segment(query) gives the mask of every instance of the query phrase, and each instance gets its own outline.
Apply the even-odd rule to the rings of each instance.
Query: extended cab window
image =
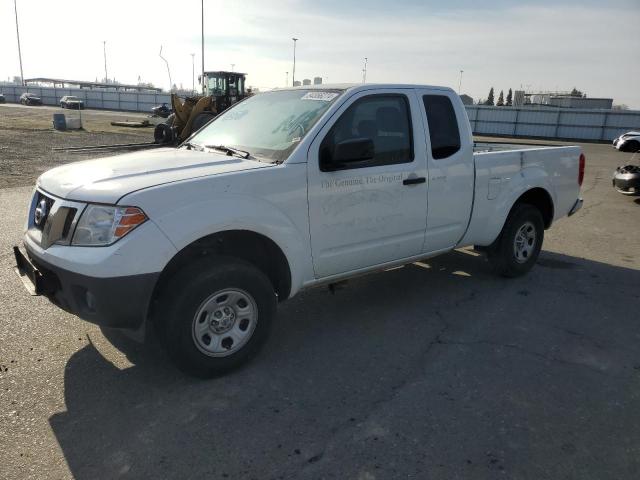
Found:
[[[446,158],[457,152],[460,148],[461,144],[459,131],[456,114],[450,99],[446,96],[440,95],[424,95],[423,100],[426,113],[431,143],[431,149],[433,158],[437,160]]]
[[[320,148],[320,158],[322,170],[332,169],[322,167],[331,164],[331,157],[337,145],[343,142],[371,139],[373,145],[372,157],[363,161],[344,164],[340,169],[357,168],[403,163],[409,163],[413,161],[413,147],[410,111],[407,98],[403,95],[388,95],[383,94],[367,96],[358,100],[345,111],[324,139]]]

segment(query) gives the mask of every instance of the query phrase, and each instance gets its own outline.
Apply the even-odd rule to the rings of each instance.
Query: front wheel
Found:
[[[276,296],[272,285],[266,275],[249,263],[228,257],[212,256],[184,268],[171,279],[163,290],[159,307],[160,316],[159,321],[160,335],[169,354],[179,368],[191,375],[206,378],[223,374],[241,365],[254,355],[267,338],[276,310]]]
[[[533,267],[540,253],[544,237],[544,224],[542,216],[539,210],[530,204],[519,204],[511,211],[499,237],[487,250],[489,261],[496,272],[505,277],[517,277],[525,274]]]
[[[627,142],[625,146],[625,150],[632,153],[640,151],[640,142],[635,140],[630,140],[632,141]]]

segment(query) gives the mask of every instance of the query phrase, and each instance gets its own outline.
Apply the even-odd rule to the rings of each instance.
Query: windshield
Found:
[[[338,90],[321,90],[301,89],[276,91],[258,94],[247,99],[220,115],[211,123],[191,139],[189,143],[204,146],[224,146],[245,150],[254,155],[276,162],[284,161],[316,122],[342,92]]]
[[[74,96],[68,96],[67,98],[68,102],[69,100],[74,101],[80,100],[79,99],[79,98]]]

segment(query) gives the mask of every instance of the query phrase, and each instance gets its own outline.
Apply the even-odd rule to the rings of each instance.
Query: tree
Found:
[[[504,95],[503,90],[501,90],[498,98],[497,105],[498,106],[504,106]]]
[[[512,106],[513,100],[513,93],[511,88],[510,88],[507,95],[506,100],[506,105],[508,106]]]
[[[487,100],[485,104],[493,106],[495,104],[494,99],[494,89],[495,88],[491,87]]]
[[[570,95],[576,97],[583,97],[583,92],[582,92],[578,90],[574,87],[571,92]]]

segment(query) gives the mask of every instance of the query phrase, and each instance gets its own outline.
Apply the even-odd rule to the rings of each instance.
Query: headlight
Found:
[[[146,221],[147,217],[142,210],[136,207],[125,207],[101,205],[93,205],[89,204],[82,214],[76,228],[72,241],[72,245],[81,246],[104,246],[112,244]]]

